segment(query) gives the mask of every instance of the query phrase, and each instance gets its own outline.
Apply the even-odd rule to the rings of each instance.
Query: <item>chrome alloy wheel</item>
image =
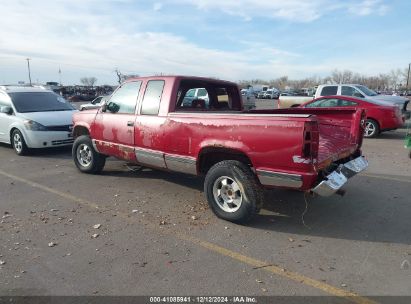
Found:
[[[365,127],[365,136],[369,137],[373,135],[376,131],[376,127],[375,127],[374,123],[373,123],[369,121],[367,121]]]
[[[215,181],[213,185],[213,195],[215,200],[217,204],[223,211],[231,213],[235,212],[241,207],[242,201],[242,193],[240,188],[236,181],[231,178],[226,176],[222,176]]]
[[[23,144],[21,136],[18,132],[14,134],[13,139],[13,145],[15,149],[18,152],[16,153],[21,153],[21,152],[23,148]]]
[[[85,144],[81,144],[77,149],[77,159],[80,165],[84,167],[88,167],[91,163],[92,161],[92,157],[93,157],[91,148],[87,145]]]

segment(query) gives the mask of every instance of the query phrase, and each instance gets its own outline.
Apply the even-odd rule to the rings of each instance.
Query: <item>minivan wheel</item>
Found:
[[[72,151],[72,155],[74,162],[76,166],[81,172],[93,174],[97,174],[101,172],[105,166],[106,156],[97,152],[94,148],[91,140],[89,136],[83,135],[78,137],[75,141],[73,145]]]
[[[16,129],[12,132],[11,139],[11,143],[16,154],[20,156],[26,155],[29,153],[29,149],[27,146],[23,136],[21,132],[17,129]]]
[[[238,223],[244,223],[250,220],[256,214],[260,211],[263,203],[263,191],[255,175],[248,166],[239,161],[231,160],[227,160],[215,164],[207,173],[204,184],[204,190],[209,204],[214,213],[219,217],[226,220]]]

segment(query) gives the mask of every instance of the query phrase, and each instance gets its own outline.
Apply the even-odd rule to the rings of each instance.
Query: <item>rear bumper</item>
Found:
[[[334,171],[326,177],[326,179],[320,182],[317,186],[312,189],[312,193],[313,192],[321,196],[330,196],[334,194],[343,187],[343,186],[348,180],[350,178],[364,170],[368,167],[368,163],[366,159],[362,156],[357,158],[346,163],[340,165],[337,170]]]

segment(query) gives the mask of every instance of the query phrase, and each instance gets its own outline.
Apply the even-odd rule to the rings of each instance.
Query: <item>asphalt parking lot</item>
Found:
[[[371,165],[367,171],[349,181],[346,195],[327,198],[308,198],[306,202],[302,193],[285,190],[267,191],[265,205],[260,215],[246,226],[239,226],[216,218],[209,209],[203,194],[201,178],[146,169],[139,172],[132,171],[122,162],[110,158],[101,176],[79,174],[72,161],[70,148],[37,151],[27,157],[18,157],[8,145],[0,145],[0,261],[0,295],[279,295],[314,295],[363,296],[352,300],[359,303],[367,303],[369,296],[411,296],[411,199],[411,160],[403,146],[406,129],[384,133],[380,138],[364,140],[363,150]],[[259,101],[258,107],[267,105]]]

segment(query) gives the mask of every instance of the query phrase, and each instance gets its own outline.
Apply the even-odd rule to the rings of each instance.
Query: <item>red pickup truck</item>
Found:
[[[73,115],[73,135],[75,139],[73,147],[73,160],[81,172],[97,174],[103,170],[107,156],[112,156],[141,166],[205,176],[204,189],[209,204],[216,215],[229,221],[244,222],[260,211],[263,203],[263,188],[280,187],[312,192],[326,196],[338,192],[348,179],[366,168],[368,164],[361,153],[365,116],[364,111],[353,108],[339,109],[319,109],[299,108],[275,110],[243,110],[240,91],[235,83],[207,78],[179,76],[133,78],[122,84],[101,108],[78,112]],[[208,99],[193,99],[190,93],[195,89],[206,89]]]

